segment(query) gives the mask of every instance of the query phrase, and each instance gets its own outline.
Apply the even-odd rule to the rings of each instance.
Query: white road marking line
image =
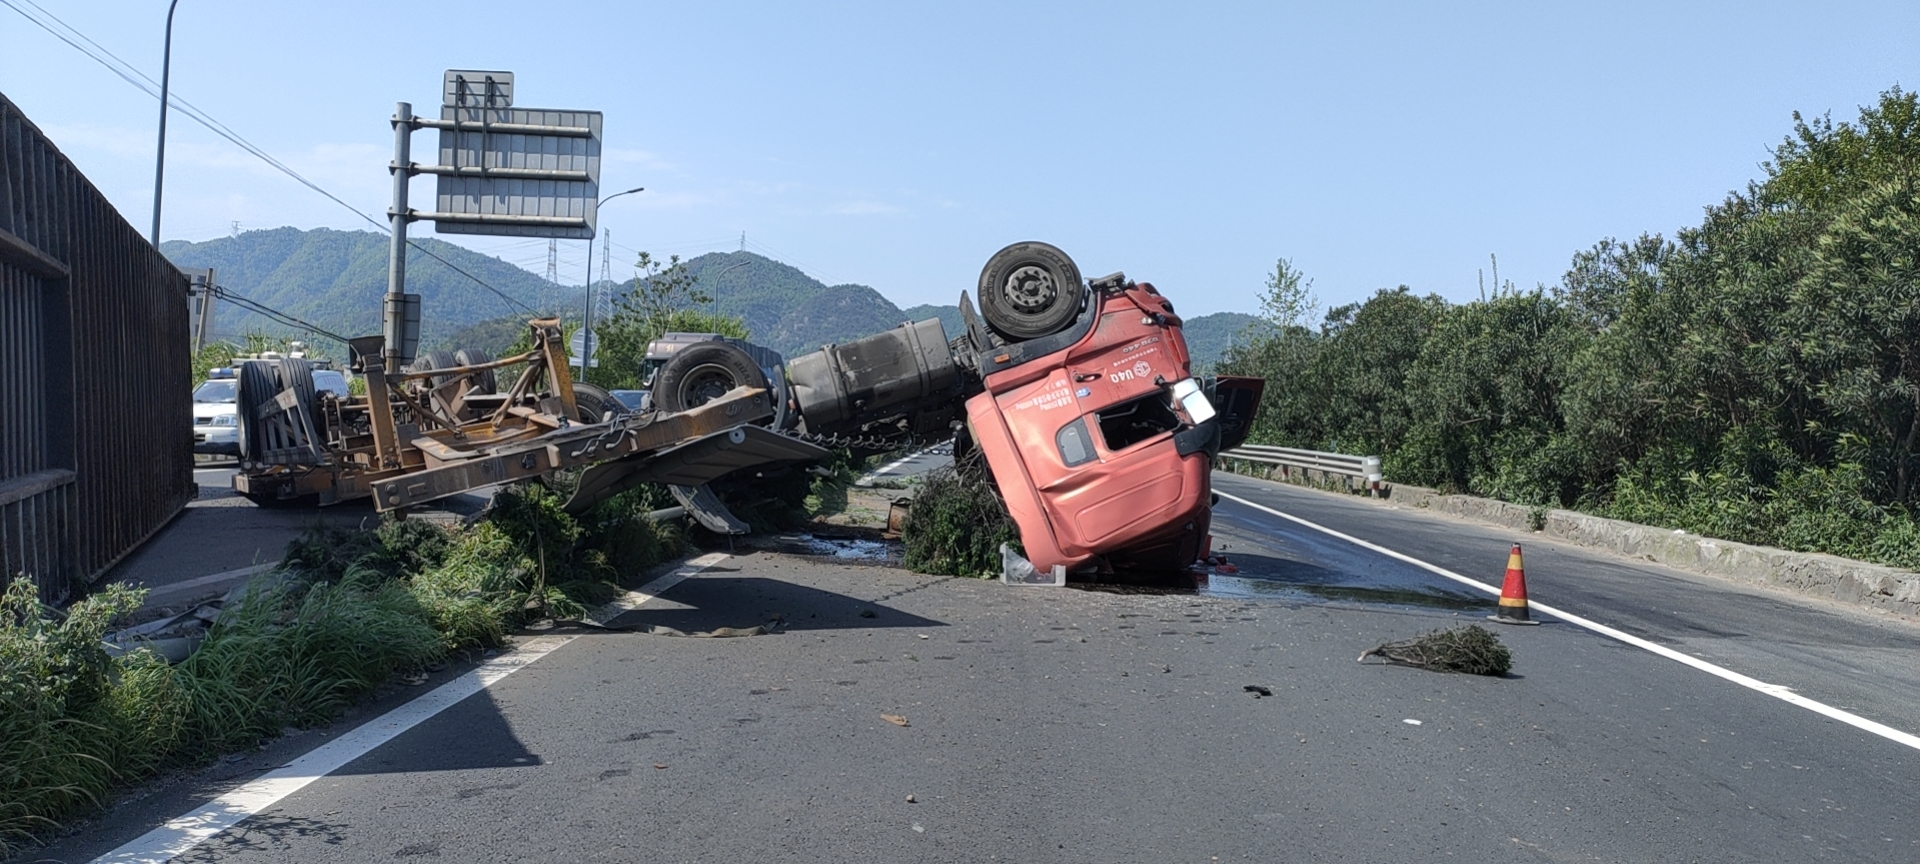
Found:
[[[155,586],[147,586],[150,597],[155,594],[166,593],[170,591],[197,588],[204,585],[239,577],[248,577],[271,570],[279,565],[281,561],[275,561],[207,575],[178,582]]]
[[[1576,625],[1756,691],[1915,749],[1920,749],[1920,737],[1793,693],[1789,687],[1766,683],[1669,648],[1530,599],[1529,607]],[[1225,492],[1217,492],[1221,497],[1270,514],[1421,568],[1463,584],[1497,596],[1500,589],[1404,554]]]
[[[412,700],[273,771],[268,772],[94,860],[91,864],[163,864],[341,767],[579,637],[575,635],[538,636],[419,697]],[[592,618],[602,623],[638,607],[689,577],[728,558],[726,553],[705,554],[594,611]],[[616,606],[620,609],[608,615],[606,610]]]
[[[924,451],[920,451],[905,456],[869,473],[856,481],[855,486],[869,486],[876,480],[903,465],[914,460],[923,455]]]
[[[724,553],[710,553],[691,560],[685,565],[648,583],[639,589],[627,592],[588,614],[585,620],[604,627],[624,613],[635,610],[685,579],[707,568],[717,565],[729,556]]]

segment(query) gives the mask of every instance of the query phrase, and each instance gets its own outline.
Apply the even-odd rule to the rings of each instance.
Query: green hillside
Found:
[[[169,240],[161,249],[177,266],[216,269],[219,284],[248,298],[347,337],[379,332],[380,304],[385,291],[389,238],[375,232],[278,228],[196,243]],[[790,356],[882,331],[907,321],[939,318],[951,339],[964,331],[956,305],[923,305],[903,310],[869,286],[850,284],[828,286],[792,266],[749,252],[703,254],[685,262],[702,292],[717,299],[720,313],[741,317],[755,340]],[[499,354],[523,333],[526,312],[416,249],[409,257],[407,290],[423,295],[423,346],[429,348],[477,347]],[[555,286],[515,265],[430,237],[416,239],[425,248],[533,308],[547,310],[559,305],[564,318],[577,322],[582,290],[579,286]],[[1189,321],[1187,334],[1196,362],[1212,364],[1252,316],[1221,312]],[[229,304],[219,304],[214,331],[224,336],[249,332],[288,333],[288,328]]]
[[[1234,312],[1221,312],[1187,319],[1183,328],[1193,362],[1196,370],[1210,370],[1223,356],[1236,337],[1242,337],[1247,330],[1260,322],[1258,316]]]
[[[387,287],[389,237],[369,231],[303,230],[286,227],[255,231],[199,243],[171,241],[162,244],[162,252],[179,267],[215,268],[218,284],[256,302],[348,337],[380,332],[381,302]],[[423,296],[423,343],[437,342],[459,327],[516,312],[518,307],[416,249],[409,254],[407,291]],[[553,289],[549,282],[513,265],[428,236],[415,240],[422,247],[525,304],[537,308]],[[286,329],[256,314],[225,303],[216,306],[215,332],[224,336],[252,331],[283,333]]]
[[[790,356],[810,351],[830,342],[844,342],[895,326],[907,320],[906,313],[871,287],[854,284],[828,286],[789,265],[749,252],[703,254],[686,262],[689,271],[699,279],[699,290],[716,297],[720,314],[740,317],[758,342]]]

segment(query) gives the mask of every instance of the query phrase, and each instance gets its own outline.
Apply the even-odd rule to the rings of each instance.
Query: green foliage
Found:
[[[656,502],[648,490],[622,494],[576,519],[560,511],[557,497],[536,485],[500,492],[492,519],[467,529],[449,530],[420,520],[386,521],[368,532],[317,525],[289,547],[284,568],[256,579],[216,620],[198,651],[174,667],[144,649],[115,659],[100,642],[116,618],[140,606],[141,593],[119,585],[77,602],[64,614],[38,605],[33,582],[18,578],[0,596],[0,854],[57,827],[60,820],[103,801],[114,785],[254,745],[287,727],[322,724],[398,671],[420,669],[456,650],[502,645],[511,630],[542,610],[573,617],[613,592],[607,579],[634,574],[680,552],[681,538],[644,518]]]
[[[1273,327],[1281,329],[1307,325],[1319,307],[1317,298],[1312,291],[1312,279],[1286,259],[1282,258],[1277,260],[1274,272],[1267,276],[1265,289],[1260,296],[1261,304],[1260,317]]]
[[[651,373],[643,364],[647,345],[667,332],[714,333],[743,340],[751,338],[744,324],[735,318],[716,318],[712,313],[696,309],[671,310],[656,317],[645,317],[617,307],[616,314],[603,326],[595,326],[600,335],[599,365],[589,371],[587,381],[611,389],[643,389]]]
[[[830,515],[844,512],[849,504],[848,491],[858,478],[857,461],[850,450],[839,449],[832,452],[830,458],[812,467],[820,473],[810,470],[809,489],[803,503],[805,513],[810,516]]]
[[[417,668],[442,656],[442,643],[405,585],[356,569],[338,583],[258,580],[220,615],[202,646],[175,670],[194,706],[183,740],[187,759],[205,758],[254,745],[288,726],[317,726],[400,669]]]
[[[976,452],[955,465],[929,473],[915,498],[902,532],[903,564],[912,572],[989,578],[1001,571],[1000,545],[1006,542],[1019,549],[1018,530],[992,486]]]
[[[1920,437],[1920,102],[1895,87],[1851,124],[1799,118],[1761,179],[1708,210],[1702,223],[1667,238],[1607,239],[1575,256],[1561,287],[1524,294],[1503,286],[1490,298],[1456,307],[1400,289],[1331,311],[1317,332],[1297,324],[1306,278],[1283,260],[1269,279],[1266,325],[1229,351],[1220,372],[1261,375],[1271,382],[1254,434],[1260,442],[1383,456],[1388,478],[1542,506],[1579,506],[1608,515],[1738,540],[1913,566]]]
[[[1391,475],[1438,487],[1471,491],[1528,504],[1570,498],[1579,492],[1579,479],[1561,449],[1563,425],[1557,400],[1568,359],[1585,338],[1566,309],[1540,292],[1501,294],[1487,301],[1452,307],[1439,317],[1409,371],[1405,385],[1409,424],[1407,436],[1384,466]]]
[[[236,352],[235,346],[226,342],[217,341],[204,345],[191,359],[192,387],[197,388],[207,380],[212,369],[231,365]]]
[[[115,697],[115,664],[99,642],[114,618],[138,606],[140,595],[121,587],[77,602],[63,615],[39,605],[33,581],[18,577],[0,595],[0,852],[50,826],[57,815],[98,802],[116,776],[114,731],[136,732],[117,711],[126,701]],[[163,734],[168,724],[157,719],[153,730]]]

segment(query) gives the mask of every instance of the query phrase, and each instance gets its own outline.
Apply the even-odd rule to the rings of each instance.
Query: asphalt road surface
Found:
[[[942,442],[916,451],[879,467],[857,479],[856,485],[870,486],[880,482],[902,480],[952,464],[952,442]]]
[[[718,640],[583,630],[525,667],[276,800],[181,857],[193,861],[1102,861],[1920,861],[1920,820],[1913,819],[1920,751],[1572,624],[1499,629],[1517,664],[1508,678],[1447,675],[1354,660],[1380,642],[1484,618],[1489,599],[1428,572],[1226,499],[1216,515],[1217,543],[1241,569],[1194,594],[1119,594],[917,576],[892,567],[763,550],[732,555],[618,620],[694,632],[785,619],[773,635]],[[1920,632],[1910,625],[1531,540],[1525,549],[1532,597],[1910,732],[1920,727],[1913,677]],[[1497,584],[1511,537],[1496,529],[1223,475],[1220,490]],[[22,860],[87,862],[340,734],[431,686],[396,692],[333,731],[301,734],[126,802],[84,832]]]
[[[236,471],[231,463],[197,463],[193,474],[200,493],[178,516],[99,580],[98,585],[123,582],[150,589],[156,597],[184,600],[203,593],[213,597],[223,592],[249,568],[279,561],[288,544],[317,523],[351,527],[376,525],[379,518],[368,499],[326,507],[306,506],[260,507],[233,491],[232,479]],[[460,514],[475,511],[484,506],[488,496],[483,492],[455,496],[433,506]],[[208,576],[235,573],[234,577],[207,583]]]

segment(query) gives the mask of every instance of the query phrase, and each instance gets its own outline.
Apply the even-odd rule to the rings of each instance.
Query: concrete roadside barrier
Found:
[[[1920,617],[1920,572],[1819,553],[1806,553],[1734,542],[1559,509],[1548,510],[1473,496],[1444,494],[1428,488],[1396,484],[1384,503],[1444,513],[1522,531],[1538,531],[1544,536],[1698,573],[1912,617]]]

